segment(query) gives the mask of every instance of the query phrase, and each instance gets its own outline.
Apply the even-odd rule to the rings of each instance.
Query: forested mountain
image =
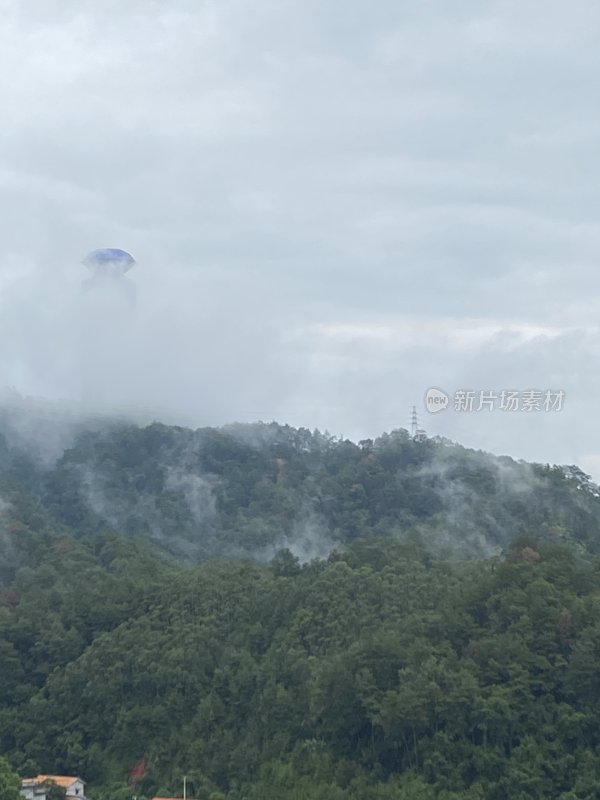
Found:
[[[279,549],[288,548],[303,561],[322,556],[361,537],[380,536],[420,542],[433,554],[465,557],[498,554],[516,534],[532,535],[570,542],[593,554],[600,549],[600,499],[597,488],[578,468],[529,464],[466,449],[445,440],[414,440],[402,429],[357,444],[321,433],[274,424],[232,425],[222,429],[189,429],[158,424],[142,426],[104,421],[86,430],[47,419],[45,426],[38,421],[33,436],[25,437],[23,420],[16,435],[14,421],[0,418],[0,476],[16,480],[56,522],[74,531],[78,539],[108,529],[154,543],[173,555],[195,561],[217,556],[243,556],[267,562]],[[45,436],[52,446],[42,447]]]
[[[92,800],[180,793],[181,777],[187,774],[190,794],[201,800],[531,800],[589,800],[600,796],[600,535],[600,503],[596,487],[577,469],[524,464],[434,440],[414,441],[402,430],[357,444],[275,424],[192,430],[155,424],[141,427],[121,422],[71,428],[54,437],[53,455],[6,419],[0,446],[0,751],[20,773],[78,773],[87,779]]]
[[[302,566],[288,553],[279,554],[268,567],[234,560],[185,569],[157,561],[133,541],[110,537],[82,544],[64,536],[38,544],[39,566],[21,568],[12,586],[3,590],[0,611],[0,748],[24,775],[44,770],[83,774],[90,782],[90,794],[99,800],[178,792],[185,773],[194,797],[235,800],[425,798],[505,800],[595,798],[600,790],[599,568],[558,546],[520,543],[504,557],[460,565],[436,561],[416,547],[381,539],[355,543],[344,553]],[[133,767],[142,764],[145,773],[131,789],[125,782]]]

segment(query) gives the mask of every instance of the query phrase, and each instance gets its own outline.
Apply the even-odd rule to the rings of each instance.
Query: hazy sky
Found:
[[[325,0],[0,0],[0,383],[30,394],[150,409],[157,416],[198,425],[271,418],[359,438],[409,424],[411,405],[417,404],[426,430],[478,447],[542,461],[577,462],[600,479],[600,423],[597,412],[600,385],[600,153],[599,149],[600,5],[592,0],[488,2]],[[561,413],[424,413],[423,396],[429,385],[447,390],[560,389],[567,393]],[[130,309],[119,295],[91,297],[81,289],[85,252],[100,246],[124,247],[135,255],[136,306]]]

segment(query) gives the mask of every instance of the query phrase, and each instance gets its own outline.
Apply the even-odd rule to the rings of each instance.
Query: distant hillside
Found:
[[[93,536],[107,528],[154,543],[175,556],[196,561],[216,556],[248,556],[264,562],[285,547],[303,561],[320,557],[359,538],[381,536],[422,543],[431,553],[461,557],[486,556],[502,551],[515,537],[530,536],[573,543],[583,552],[596,553],[600,548],[600,499],[598,489],[578,468],[530,464],[465,448],[441,439],[412,440],[404,429],[356,444],[314,431],[269,423],[194,430],[155,423],[144,427],[124,423],[94,420],[86,430],[80,420],[65,433],[63,423],[48,421],[27,438],[22,419],[17,436],[13,419],[0,416],[0,476],[26,489],[47,515],[79,537]]]

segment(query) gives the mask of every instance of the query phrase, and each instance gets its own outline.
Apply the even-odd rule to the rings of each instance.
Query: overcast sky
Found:
[[[326,429],[356,439],[408,424],[414,403],[427,430],[481,448],[535,460],[579,464],[600,479],[600,325],[600,107],[600,5],[593,0],[489,2],[322,0],[0,0],[0,383],[31,395],[147,409],[157,417],[199,425],[262,419]],[[429,385],[446,390],[562,390],[567,394],[562,412],[425,412],[423,397]],[[94,297],[82,290],[84,254],[102,246],[126,248],[138,261],[129,278],[138,294],[133,308],[119,294]]]

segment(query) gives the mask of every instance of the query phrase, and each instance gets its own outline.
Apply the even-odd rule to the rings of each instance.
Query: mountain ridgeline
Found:
[[[19,483],[54,520],[83,538],[108,529],[154,543],[176,557],[198,561],[217,556],[239,556],[267,562],[278,550],[288,549],[302,561],[323,556],[360,538],[376,536],[418,542],[433,554],[459,557],[488,556],[501,551],[517,536],[524,535],[571,542],[584,551],[595,553],[600,549],[600,499],[597,488],[578,468],[530,464],[471,450],[443,440],[413,440],[403,429],[358,444],[319,433],[275,424],[233,425],[220,429],[189,429],[152,424],[145,427],[107,423],[103,428],[78,432],[54,461],[47,463],[10,432],[0,441],[0,477]]]

